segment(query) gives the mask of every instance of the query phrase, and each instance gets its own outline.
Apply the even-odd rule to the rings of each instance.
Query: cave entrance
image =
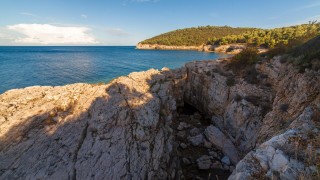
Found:
[[[179,107],[178,108],[177,110],[178,114],[183,115],[192,116],[195,118],[191,118],[190,121],[197,121],[195,122],[189,122],[191,123],[195,123],[199,122],[204,126],[209,126],[211,124],[211,120],[210,117],[203,113],[195,107],[187,102],[184,102],[184,105]]]
[[[222,180],[227,179],[231,173],[229,164],[228,167],[222,163],[221,160],[224,156],[221,150],[212,145],[206,138],[204,134],[205,129],[211,124],[211,120],[210,116],[202,112],[194,106],[188,103],[189,102],[184,102],[182,106],[177,107],[177,120],[173,122],[173,133],[175,137],[175,142],[177,146],[176,151],[176,155],[178,158],[178,163],[180,168],[178,173],[180,177],[184,177],[181,179],[203,179],[216,180],[214,179]]]

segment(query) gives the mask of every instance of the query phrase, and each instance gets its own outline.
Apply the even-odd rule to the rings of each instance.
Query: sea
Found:
[[[151,68],[160,69],[164,67],[173,68],[182,67],[185,63],[198,60],[212,60],[226,57],[229,55],[194,51],[164,50],[139,50],[132,46],[42,46],[0,46],[0,94],[11,89],[21,88],[38,85],[45,86],[56,86],[82,82],[85,83],[98,83],[102,82],[106,83],[115,78],[120,76],[127,75],[132,72],[147,70]]]

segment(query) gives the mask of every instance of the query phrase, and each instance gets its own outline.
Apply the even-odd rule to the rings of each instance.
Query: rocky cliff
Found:
[[[238,44],[218,45],[211,45],[191,46],[171,46],[155,44],[142,44],[140,43],[136,45],[137,50],[138,49],[151,50],[192,50],[208,52],[212,52],[228,54],[237,54],[244,50],[248,46],[245,44]],[[268,51],[268,49],[260,48],[257,50],[261,53]]]
[[[157,49],[158,50],[201,50],[202,46],[172,46],[156,44],[142,44],[140,43],[136,45],[137,50],[138,49],[153,50]]]
[[[76,84],[57,87],[32,87],[8,91],[0,95],[0,179],[190,179],[194,178],[203,179],[249,179],[266,178],[297,179],[303,177],[308,179],[320,177],[320,79],[319,72],[310,71],[302,74],[297,72],[292,66],[280,63],[280,57],[256,65],[255,82],[251,81],[238,75],[228,68],[226,60],[190,62],[180,69],[170,70],[165,68],[160,71],[152,69],[145,72],[135,73],[117,79],[105,85]]]

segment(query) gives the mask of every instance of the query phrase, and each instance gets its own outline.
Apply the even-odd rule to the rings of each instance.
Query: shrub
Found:
[[[244,74],[244,80],[250,84],[257,84],[259,83],[259,79],[257,77],[259,74],[254,67],[250,67],[252,68],[247,68]]]
[[[233,78],[228,78],[226,82],[227,86],[231,87],[232,85],[233,87],[235,83],[235,79]]]
[[[319,50],[320,42],[320,35],[318,35],[318,36],[314,38],[303,44],[302,45],[292,49],[289,54],[288,61],[294,65],[298,70],[299,68],[299,72],[303,73],[306,69],[311,69],[316,71],[320,70],[320,48]]]
[[[266,52],[266,55],[271,58],[273,58],[273,57],[278,55],[285,54],[287,51],[288,49],[289,48],[284,45],[281,45],[279,46],[269,50],[270,51]]]
[[[243,51],[238,54],[237,54],[233,57],[233,61],[231,63],[237,66],[243,66],[250,65],[254,64],[259,61],[258,50],[255,48],[250,47],[243,50]]]
[[[248,95],[250,96],[245,96],[245,98],[244,99],[249,102],[256,106],[259,106],[260,98],[260,97],[252,95]]]
[[[234,101],[238,102],[242,100],[242,97],[238,94],[236,94],[234,98]]]

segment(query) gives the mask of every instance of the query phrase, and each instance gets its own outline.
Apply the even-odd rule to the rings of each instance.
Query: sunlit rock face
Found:
[[[170,124],[175,116],[176,100],[179,94],[174,94],[173,89],[179,88],[179,81],[183,78],[181,70],[173,71],[159,71],[151,69],[145,72],[133,73],[126,77],[121,77],[106,85],[76,84],[58,87],[33,87],[8,91],[0,96],[0,113],[1,117],[0,132],[0,179],[102,179],[106,178],[115,179],[173,178],[175,165],[171,161],[170,154],[172,150],[172,131]]]
[[[319,172],[320,152],[320,118],[320,77],[318,72],[297,73],[293,67],[279,63],[279,57],[255,66],[258,83],[250,83],[245,79],[235,75],[233,71],[227,68],[227,60],[191,62],[181,69],[171,70],[165,68],[160,71],[153,69],[118,78],[107,84],[92,85],[88,84],[76,84],[53,87],[30,87],[23,89],[10,90],[0,95],[0,179],[150,179],[164,179],[207,178],[212,174],[211,170],[221,169],[232,173],[229,179],[246,179],[262,177],[267,178],[296,179],[302,176],[310,179]],[[195,113],[186,112],[182,114],[177,109],[187,104],[200,111]],[[192,171],[194,167],[201,171]],[[191,172],[202,172],[199,175]]]

